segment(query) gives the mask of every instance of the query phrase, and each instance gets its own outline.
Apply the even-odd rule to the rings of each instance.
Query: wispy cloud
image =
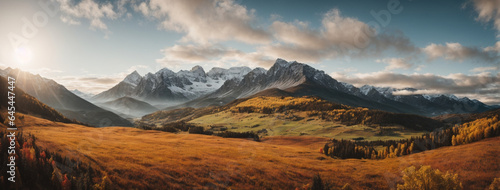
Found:
[[[125,71],[108,75],[98,75],[88,74],[81,76],[72,76],[64,75],[53,78],[54,80],[63,85],[68,89],[72,90],[77,89],[81,91],[86,93],[97,94],[104,91],[109,89],[114,86],[120,82],[129,74],[136,70],[151,70],[150,66],[142,65],[135,65],[125,70]],[[57,70],[51,70],[51,72],[57,72]]]
[[[365,23],[355,18],[342,16],[338,9],[332,9],[322,16],[321,28],[313,29],[307,22],[300,21],[288,22],[276,21],[270,26],[277,43],[263,46],[257,49],[271,57],[281,57],[286,59],[295,60],[306,62],[318,62],[326,59],[330,59],[345,56],[362,57],[378,55],[382,52],[389,50],[398,52],[411,53],[419,51],[408,38],[400,32],[387,32],[378,34],[376,30]]]
[[[60,17],[63,22],[72,25],[79,25],[80,23],[79,19],[87,19],[90,23],[90,28],[99,30],[109,32],[108,27],[103,20],[106,19],[116,19],[121,15],[114,9],[118,9],[114,5],[109,2],[107,3],[99,3],[93,0],[83,0],[78,2],[74,2],[71,0],[54,0],[59,3],[62,16]],[[118,2],[123,2],[122,0]]]
[[[121,81],[124,78],[117,76],[108,77],[104,76],[63,76],[59,77],[55,77],[54,80],[63,85],[68,89],[72,90],[77,89],[82,92],[96,94],[106,90],[112,87]]]
[[[413,66],[413,64],[408,61],[410,60],[403,58],[387,58],[383,59],[377,59],[376,62],[379,63],[384,63],[388,65],[385,68],[386,71],[389,71],[398,69],[402,69],[406,70],[412,68]]]
[[[495,27],[498,32],[500,32],[500,1],[496,0],[472,0],[474,7],[478,14],[478,15],[476,19],[481,22],[485,23],[488,22],[493,21]]]
[[[73,19],[73,18],[65,16],[61,16],[60,18],[62,22],[63,22],[70,25],[80,25],[81,23],[82,22]]]
[[[500,41],[498,41],[494,46],[490,46],[483,49],[485,50],[483,51],[492,52],[500,53]]]
[[[219,61],[228,60],[234,60],[246,61],[253,60],[258,62],[257,65],[266,66],[270,66],[270,60],[274,60],[277,58],[283,58],[289,60],[296,60],[301,62],[316,63],[328,59],[338,58],[343,56],[364,57],[375,57],[385,51],[391,50],[397,52],[410,54],[419,51],[408,38],[404,36],[401,32],[383,33],[375,36],[374,31],[366,24],[354,18],[346,17],[342,16],[338,9],[333,9],[322,16],[321,27],[316,29],[310,26],[307,22],[297,21],[292,22],[274,21],[268,29],[267,34],[272,35],[273,43],[260,44],[255,47],[257,51],[251,52],[243,52],[238,50],[225,48],[211,43],[204,43],[192,42],[188,44],[178,44],[162,50],[165,56],[157,61],[167,65],[178,66],[185,62],[198,62],[218,59]],[[190,35],[190,30],[196,30],[199,26],[195,27],[184,27],[188,36]],[[143,3],[135,9],[141,10]],[[218,25],[214,20],[211,25]],[[198,23],[190,23],[196,25]]]
[[[447,43],[444,45],[436,44],[432,43],[422,49],[426,54],[431,61],[438,58],[443,58],[447,60],[458,61],[463,61],[469,59],[476,59],[484,62],[491,63],[499,63],[500,57],[496,52],[486,51],[485,49],[481,49],[476,47],[469,47],[463,46],[459,43]]]
[[[181,44],[166,48],[162,50],[164,57],[155,61],[165,66],[175,68],[185,64],[190,64],[211,63],[220,66],[228,65],[235,66],[241,66],[243,62],[245,66],[257,66],[270,67],[274,60],[265,57],[266,56],[256,52],[252,53],[247,53],[234,49],[223,46],[219,44],[211,45],[206,44],[202,45],[186,44]]]
[[[499,71],[499,67],[479,67],[472,69],[471,72],[478,73],[480,73],[490,71]]]

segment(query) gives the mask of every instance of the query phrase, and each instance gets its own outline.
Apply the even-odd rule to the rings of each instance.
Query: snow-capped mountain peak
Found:
[[[206,74],[204,70],[201,66],[197,65],[198,66],[194,66],[191,70],[191,72],[195,74],[196,76],[201,77],[205,77]]]
[[[132,73],[120,84],[96,96],[95,101],[102,102],[109,101],[126,96],[152,103],[170,102],[164,100],[174,100],[177,102],[185,101],[196,98],[214,91],[221,87],[225,81],[232,79],[242,80],[241,79],[252,70],[247,67],[233,67],[228,69],[216,68],[211,69],[207,74],[202,67],[197,65],[190,70],[182,70],[176,73],[166,67],[154,73],[149,73],[142,77],[136,72]]]
[[[133,72],[127,76],[126,77],[123,81],[124,82],[135,86],[136,85],[139,83],[142,77],[137,71],[135,71]]]
[[[454,100],[459,100],[459,98],[454,95],[450,94],[423,94],[423,97],[426,99],[431,101],[437,98],[442,97],[448,98]]]
[[[213,67],[207,74],[207,76],[215,80],[229,80],[235,78],[242,78],[251,71],[253,71],[248,67],[232,67],[228,69],[221,68],[217,67]]]
[[[251,71],[252,72],[256,74],[264,74],[268,71],[266,69],[259,67],[256,68]]]
[[[172,76],[176,75],[174,74],[176,73],[171,70],[167,68],[164,68],[158,71],[153,75],[155,75],[165,78]]]

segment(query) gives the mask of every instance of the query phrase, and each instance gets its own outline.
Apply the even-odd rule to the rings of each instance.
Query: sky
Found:
[[[270,68],[277,58],[306,63],[329,74],[336,79],[359,87],[363,85],[386,86],[398,88],[410,87],[420,89],[417,93],[444,93],[477,99],[488,104],[500,104],[500,1],[496,0],[335,0],[313,1],[279,0],[77,0],[0,0],[0,68],[19,68],[54,80],[71,90],[75,89],[94,94],[107,90],[119,82],[128,74],[136,70],[143,75],[166,67],[174,71],[187,70],[199,64],[207,71],[214,67],[224,67],[242,66]]]

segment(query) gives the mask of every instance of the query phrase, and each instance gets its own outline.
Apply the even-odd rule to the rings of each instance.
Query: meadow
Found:
[[[314,116],[308,117],[306,112],[294,112],[293,114],[275,113],[271,114],[251,113],[235,113],[228,111],[225,111],[214,114],[207,115],[194,119],[188,122],[196,125],[203,126],[209,130],[211,126],[224,127],[229,131],[240,132],[253,132],[266,131],[259,133],[264,136],[304,136],[302,135],[330,138],[343,139],[349,139],[362,138],[365,140],[395,140],[408,138],[412,136],[418,136],[424,134],[424,132],[409,129],[405,129],[400,126],[383,126],[386,130],[391,129],[392,133],[388,134],[382,134],[379,125],[346,125],[339,122],[326,121]]]
[[[484,189],[499,175],[500,167],[500,137],[491,138],[470,144],[441,148],[396,158],[389,158],[381,160],[349,159],[335,159],[327,157],[319,151],[327,139],[323,137],[305,136],[294,136],[290,137],[276,136],[265,137],[259,142],[243,139],[233,139],[183,133],[177,134],[158,131],[119,127],[95,128],[72,124],[59,123],[33,117],[26,115],[19,125],[27,133],[37,136],[37,144],[51,151],[88,163],[108,176],[116,187],[129,189],[134,188],[142,189],[146,188],[181,189],[189,188],[200,189],[207,188],[258,189],[303,189],[311,185],[313,176],[317,173],[327,182],[336,187],[341,187],[348,183],[355,189],[384,189],[396,187],[396,184],[401,183],[401,171],[409,166],[429,165],[433,168],[458,174],[466,189]]]

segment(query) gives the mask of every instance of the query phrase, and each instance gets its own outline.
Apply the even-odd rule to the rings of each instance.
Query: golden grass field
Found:
[[[147,188],[160,189],[211,189],[216,188],[249,189],[288,189],[303,188],[312,182],[313,175],[319,173],[324,180],[339,188],[348,182],[355,189],[386,189],[396,187],[396,183],[401,183],[401,171],[408,166],[430,165],[434,168],[457,173],[465,189],[485,189],[495,177],[500,177],[500,137],[492,138],[471,144],[437,149],[402,157],[379,160],[363,160],[353,159],[341,160],[329,158],[319,152],[327,138],[302,136],[288,137],[265,137],[261,143],[243,139],[228,139],[212,136],[188,134],[177,134],[155,131],[146,131],[133,128],[116,127],[94,128],[71,124],[58,123],[28,116],[22,122],[18,123],[24,131],[35,135],[40,146],[86,162],[91,162],[92,166],[106,173],[117,187],[129,189],[143,189]]]

